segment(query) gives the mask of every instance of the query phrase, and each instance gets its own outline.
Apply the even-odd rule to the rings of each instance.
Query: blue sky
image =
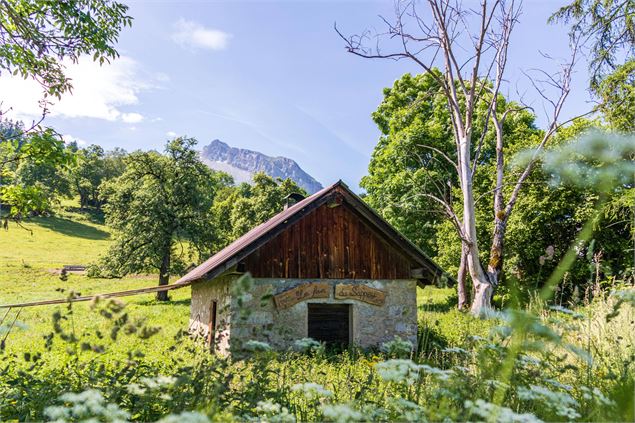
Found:
[[[406,72],[419,72],[418,68],[404,61],[399,62],[361,59],[346,52],[342,41],[333,30],[334,21],[347,34],[357,33],[368,27],[382,28],[377,15],[391,16],[392,1],[293,1],[251,2],[165,1],[128,1],[134,24],[123,32],[118,47],[122,57],[109,66],[100,67],[85,60],[68,68],[75,83],[75,91],[53,107],[47,122],[68,138],[101,145],[108,149],[117,146],[130,151],[137,149],[161,149],[167,139],[175,134],[196,137],[200,147],[217,138],[233,146],[257,150],[269,155],[283,155],[294,159],[308,172],[325,185],[341,178],[356,190],[365,171],[379,134],[370,116],[382,99],[382,89]],[[551,72],[557,70],[556,63],[545,59],[541,51],[558,58],[568,57],[566,28],[546,24],[547,18],[562,2],[546,0],[525,0],[521,21],[512,38],[506,94],[515,99],[522,92],[524,100],[535,107],[540,123],[544,122],[542,103],[520,71],[541,67]],[[33,116],[38,89],[2,76],[0,83],[0,97],[14,108],[15,116]],[[574,80],[574,89],[564,113],[569,116],[586,111],[589,107],[585,84],[585,66],[581,62]]]

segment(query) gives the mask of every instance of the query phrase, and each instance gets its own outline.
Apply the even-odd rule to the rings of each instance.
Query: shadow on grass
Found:
[[[440,355],[443,349],[448,346],[448,340],[435,325],[431,325],[427,322],[421,322],[420,320],[417,341],[417,349],[420,356],[429,359]]]
[[[190,307],[191,300],[190,298],[178,300],[158,301],[155,298],[139,302],[135,305],[144,306],[173,306],[177,305],[186,306]]]
[[[420,311],[439,312],[448,312],[457,308],[458,297],[455,295],[450,295],[440,300],[440,301],[436,299],[428,300],[424,303],[418,306]]]
[[[92,208],[85,208],[83,209],[79,207],[66,207],[65,210],[69,212],[80,214],[87,218],[90,222],[98,224],[105,224],[105,217],[103,211]]]
[[[32,220],[35,224],[62,234],[77,237],[94,240],[101,240],[108,239],[110,235],[109,233],[101,230],[89,225],[74,221],[53,216],[49,217],[45,217],[35,218]]]

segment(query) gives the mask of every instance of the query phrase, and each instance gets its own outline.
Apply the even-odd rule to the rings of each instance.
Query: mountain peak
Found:
[[[283,156],[272,157],[256,151],[233,147],[215,138],[211,143],[204,147],[201,153],[201,158],[210,168],[226,172],[233,176],[236,183],[250,182],[254,173],[263,172],[272,177],[285,179],[290,178],[309,193],[314,193],[321,189],[322,185],[307,173],[293,160]]]

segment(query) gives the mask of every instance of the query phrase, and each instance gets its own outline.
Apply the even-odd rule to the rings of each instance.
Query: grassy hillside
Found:
[[[109,232],[96,216],[68,208],[57,213],[56,216],[30,219],[21,226],[11,224],[8,230],[0,232],[0,241],[4,247],[0,250],[0,303],[5,304],[46,299],[64,298],[72,291],[87,295],[152,286],[157,283],[157,277],[153,275],[128,277],[121,279],[90,278],[80,274],[69,274],[66,281],[60,280],[59,271],[63,265],[88,265],[106,251],[111,241]],[[187,328],[189,312],[189,289],[171,292],[172,302],[165,304],[157,303],[151,294],[123,298],[131,317],[147,319],[147,324],[161,326],[163,336],[152,337],[145,346],[150,351],[158,351],[163,339],[169,338],[180,329]],[[18,351],[27,343],[44,343],[42,337],[52,330],[51,314],[67,306],[51,305],[21,309],[18,322],[24,323],[10,333],[6,343],[8,349]],[[96,313],[92,311],[90,303],[74,303],[76,331],[81,332],[97,328],[103,322]],[[15,316],[16,310],[12,310],[8,320]],[[1,317],[7,310],[0,310]]]

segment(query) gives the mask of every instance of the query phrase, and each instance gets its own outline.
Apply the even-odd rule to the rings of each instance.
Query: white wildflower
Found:
[[[546,382],[553,386],[557,388],[562,389],[566,391],[570,391],[574,388],[572,386],[564,384],[556,380],[552,379],[545,379],[545,383]]]
[[[145,394],[146,392],[146,388],[142,387],[140,384],[136,383],[131,383],[126,386],[126,390],[131,394],[140,396]]]
[[[425,365],[420,365],[420,368],[424,370],[427,374],[428,373],[439,380],[448,380],[454,372],[451,370],[444,370],[434,367],[430,366],[423,364]]]
[[[45,415],[52,421],[61,421],[59,422],[66,421],[70,416],[70,409],[64,406],[48,406],[44,411]]]
[[[291,387],[291,390],[295,392],[300,392],[308,399],[312,399],[330,397],[334,394],[331,391],[323,387],[322,385],[310,382],[300,384],[296,384]]]
[[[148,389],[156,389],[164,387],[173,385],[177,380],[177,378],[170,376],[166,376],[160,375],[154,378],[140,377],[140,382],[144,384]]]
[[[523,387],[519,387],[517,391],[520,399],[532,401],[539,401],[541,402],[553,410],[558,415],[570,419],[575,419],[581,416],[575,408],[579,405],[577,401],[567,393],[554,391],[542,386],[530,385],[529,388]]]
[[[265,400],[267,401],[259,401],[257,404],[256,410],[258,413],[267,414],[276,414],[280,412],[282,408],[282,406],[281,405],[270,400]]]
[[[392,398],[388,400],[388,402],[394,410],[397,415],[396,420],[400,421],[417,422],[423,422],[427,421],[425,414],[425,409],[419,405],[413,402],[406,400],[402,398]]]
[[[127,411],[120,409],[118,405],[106,403],[105,400],[99,391],[90,389],[80,393],[67,393],[63,394],[58,398],[62,402],[67,403],[70,405],[48,407],[44,410],[44,414],[51,420],[60,422],[67,421],[76,421],[81,420],[86,421],[90,420],[112,422],[123,422],[129,419],[130,415]]]
[[[272,348],[268,343],[254,340],[250,340],[246,342],[245,341],[244,348],[245,350],[254,352],[261,351],[261,352],[266,351],[270,351],[273,349]]]
[[[542,365],[542,360],[532,356],[524,354],[520,354],[517,358],[518,361],[525,366],[531,365],[538,366]]]
[[[311,338],[304,338],[295,340],[293,345],[293,349],[297,351],[302,352],[318,351],[324,348],[322,343]]]
[[[375,368],[382,378],[387,381],[400,382],[404,382],[411,386],[419,377],[420,366],[415,363],[411,360],[399,359],[392,359],[387,361],[376,363]]]
[[[204,414],[197,412],[188,411],[184,411],[178,414],[171,414],[160,419],[157,423],[209,423],[210,421],[208,417]]]
[[[328,420],[333,421],[337,423],[343,423],[361,421],[364,419],[364,415],[360,412],[354,409],[348,404],[339,404],[335,405],[323,405],[321,408],[324,417]]]
[[[406,357],[410,355],[414,349],[412,342],[404,340],[397,336],[394,340],[387,342],[382,344],[381,351],[389,355],[393,355],[399,357]]]
[[[593,400],[602,405],[607,406],[611,406],[615,405],[615,402],[611,400],[607,397],[596,387],[590,388],[586,386],[579,386],[580,390],[582,391],[582,395],[584,399],[589,400]]]
[[[485,420],[490,421],[495,416],[495,421],[501,423],[542,423],[542,421],[534,415],[529,413],[520,414],[515,412],[509,408],[500,406],[480,399],[473,402],[469,400],[465,401],[464,406],[471,413]]]
[[[270,400],[265,401],[259,401],[257,404],[256,411],[258,414],[256,421],[272,423],[295,423],[295,417],[289,413],[288,409]]]

